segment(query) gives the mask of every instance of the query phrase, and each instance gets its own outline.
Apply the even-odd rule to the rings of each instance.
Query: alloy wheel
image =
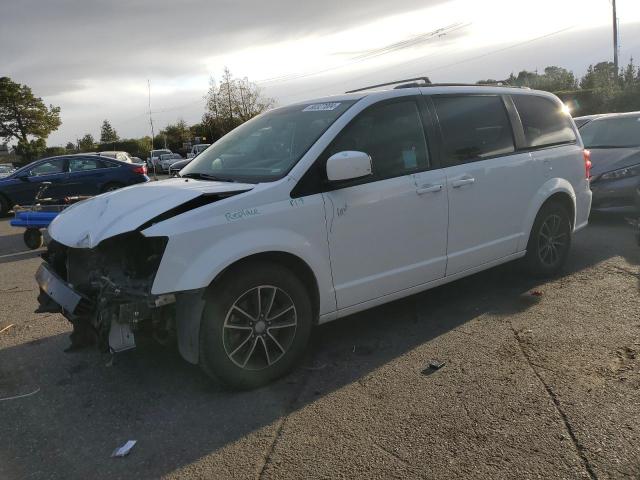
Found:
[[[292,345],[295,335],[298,322],[297,312],[293,300],[285,291],[278,287],[270,285],[262,285],[249,290],[236,299],[226,314],[223,329],[223,344],[226,355],[233,363],[243,369],[257,371],[271,366],[282,358]]]
[[[567,244],[567,232],[563,230],[562,219],[558,214],[551,214],[546,218],[539,231],[538,240],[538,255],[542,263],[547,266],[555,266],[561,259]]]

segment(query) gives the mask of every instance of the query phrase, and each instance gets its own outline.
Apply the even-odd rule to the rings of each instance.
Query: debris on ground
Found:
[[[440,369],[446,365],[446,361],[440,361],[435,359],[431,359],[433,360],[430,360],[427,366],[422,372],[424,375],[428,375]]]
[[[446,362],[443,361],[433,360],[429,362],[429,367],[437,370],[445,366]]]
[[[534,290],[530,292],[530,295],[533,296],[539,297],[543,295],[542,291]]]
[[[1,329],[0,330],[0,334],[4,332],[12,327],[16,326],[13,324],[9,324],[9,325]]]
[[[123,445],[122,446],[115,449],[112,454],[111,457],[123,457],[129,454],[131,450],[135,445],[138,442],[135,440],[129,440]]]

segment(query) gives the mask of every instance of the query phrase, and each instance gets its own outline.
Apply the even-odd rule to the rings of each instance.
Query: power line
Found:
[[[414,70],[410,73],[404,73],[399,76],[411,76],[428,75],[434,72],[445,69],[450,67],[480,59],[499,53],[541,40],[567,31],[575,28],[575,24],[565,28],[523,41],[479,55],[466,58],[462,60],[439,66],[426,70],[422,70],[418,72]],[[327,90],[327,85],[322,85],[324,86],[312,89],[307,89],[284,97],[285,99],[294,97],[304,93],[310,93]],[[362,75],[331,84],[329,87],[335,87],[356,80],[369,78],[371,73]],[[393,65],[393,69],[409,64],[413,64],[418,61],[428,58],[432,55],[429,54]]]
[[[291,74],[265,79],[255,82],[260,85],[279,83],[285,82],[322,74],[335,70],[343,68],[407,48],[423,43],[434,38],[441,37],[460,29],[470,25],[470,23],[455,23],[417,36],[376,49],[364,52],[348,61],[341,64],[314,71],[295,74]]]

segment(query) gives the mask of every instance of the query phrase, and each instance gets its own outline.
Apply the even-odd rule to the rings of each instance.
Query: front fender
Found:
[[[548,180],[542,185],[533,198],[531,203],[523,220],[522,229],[523,234],[519,242],[518,251],[522,251],[526,249],[530,233],[533,227],[537,214],[544,203],[553,195],[559,193],[563,193],[569,196],[573,204],[573,213],[572,224],[576,226],[576,195],[573,186],[567,180],[560,178],[553,178]]]
[[[167,235],[169,240],[152,286],[152,294],[172,293],[206,288],[224,270],[236,262],[252,255],[270,252],[287,253],[295,256],[307,264],[315,276],[320,296],[320,315],[336,310],[336,306],[330,269],[323,199],[319,194],[298,202],[286,200],[268,204],[258,203],[259,207],[241,206],[226,207],[213,214],[212,209],[186,214],[156,225],[142,233],[149,236]]]

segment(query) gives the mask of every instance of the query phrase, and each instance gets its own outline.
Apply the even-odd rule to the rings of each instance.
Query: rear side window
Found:
[[[526,143],[528,147],[539,147],[576,142],[576,137],[567,114],[562,110],[561,105],[547,98],[530,95],[513,95],[512,98],[520,116],[524,131]]]
[[[92,170],[102,168],[102,164],[99,160],[95,159],[83,158],[74,158],[69,160],[69,171],[74,172]]]
[[[485,158],[511,153],[515,151],[513,135],[505,106],[501,97],[497,96],[434,96],[433,98],[443,138],[443,153],[445,165],[454,165],[481,160]]]
[[[429,165],[429,159],[424,132],[417,103],[414,99],[390,102],[373,105],[362,112],[339,134],[329,148],[327,157],[339,152],[348,150],[365,152],[371,156],[372,160],[373,174],[376,180],[400,176],[427,169]]]

